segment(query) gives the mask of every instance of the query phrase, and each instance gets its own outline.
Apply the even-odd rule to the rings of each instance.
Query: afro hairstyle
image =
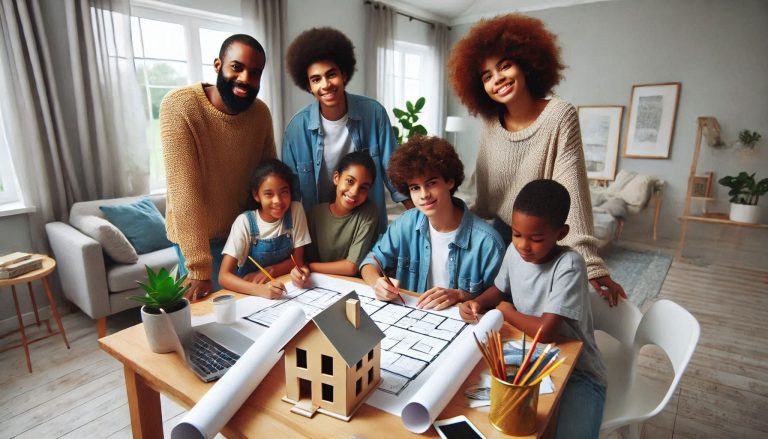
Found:
[[[388,175],[395,188],[402,194],[408,194],[408,180],[434,172],[442,176],[445,181],[453,180],[454,184],[450,194],[453,195],[464,180],[464,167],[453,146],[447,141],[438,137],[417,135],[412,137],[392,154],[389,163]]]
[[[330,27],[308,29],[295,38],[288,48],[286,55],[286,63],[289,74],[296,86],[303,90],[308,90],[309,84],[307,73],[307,68],[315,62],[328,60],[336,64],[344,76],[346,85],[351,79],[355,71],[356,61],[353,44],[347,36],[338,30]]]

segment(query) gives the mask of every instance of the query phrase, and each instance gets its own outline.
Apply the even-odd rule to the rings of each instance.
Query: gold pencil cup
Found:
[[[536,422],[539,391],[539,384],[522,386],[512,384],[491,376],[491,387],[489,419],[492,425],[504,434],[520,436],[534,433],[536,429]]]

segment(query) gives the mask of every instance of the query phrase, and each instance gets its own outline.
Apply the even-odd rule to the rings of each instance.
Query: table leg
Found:
[[[47,277],[43,277],[42,280],[44,287],[45,292],[49,301],[52,313],[57,324],[60,332],[68,349],[70,348],[63,325],[50,289]]]
[[[124,370],[133,437],[135,439],[162,438],[163,436],[162,418],[159,393],[146,384],[143,378],[132,369],[126,365]]]
[[[28,290],[30,298],[32,304],[37,326],[39,327],[41,322],[40,321],[38,310],[31,282],[27,282]],[[52,333],[48,319],[46,322],[48,333]]]
[[[19,323],[19,328],[21,336],[22,344],[25,353],[28,370],[31,374],[32,372],[31,361],[28,346],[23,320],[17,296],[15,286],[11,284],[12,294],[13,298],[16,312]]]

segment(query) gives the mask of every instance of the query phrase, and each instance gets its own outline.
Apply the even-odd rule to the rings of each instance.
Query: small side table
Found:
[[[54,270],[56,266],[56,261],[50,257],[45,255],[41,255],[43,258],[42,268],[10,279],[0,279],[0,288],[10,286],[12,291],[15,308],[19,324],[19,329],[21,336],[21,343],[16,344],[2,348],[1,352],[21,346],[23,346],[25,353],[28,370],[32,374],[32,369],[28,345],[56,334],[50,329],[49,319],[45,320],[47,326],[48,334],[39,337],[31,340],[27,339],[15,286],[25,283],[27,284],[30,297],[36,321],[38,328],[41,324],[31,282],[40,278],[50,305],[52,314],[57,324],[65,344],[69,350],[70,348],[63,325],[50,289],[48,281],[48,277]]]

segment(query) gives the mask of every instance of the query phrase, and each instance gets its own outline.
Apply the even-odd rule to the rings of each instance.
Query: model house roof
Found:
[[[347,301],[351,299],[360,301],[355,291],[351,291],[312,319],[315,324],[331,343],[342,357],[348,367],[352,367],[382,340],[385,336],[368,314],[363,310],[359,309],[359,324],[356,329],[348,317],[347,310]]]

